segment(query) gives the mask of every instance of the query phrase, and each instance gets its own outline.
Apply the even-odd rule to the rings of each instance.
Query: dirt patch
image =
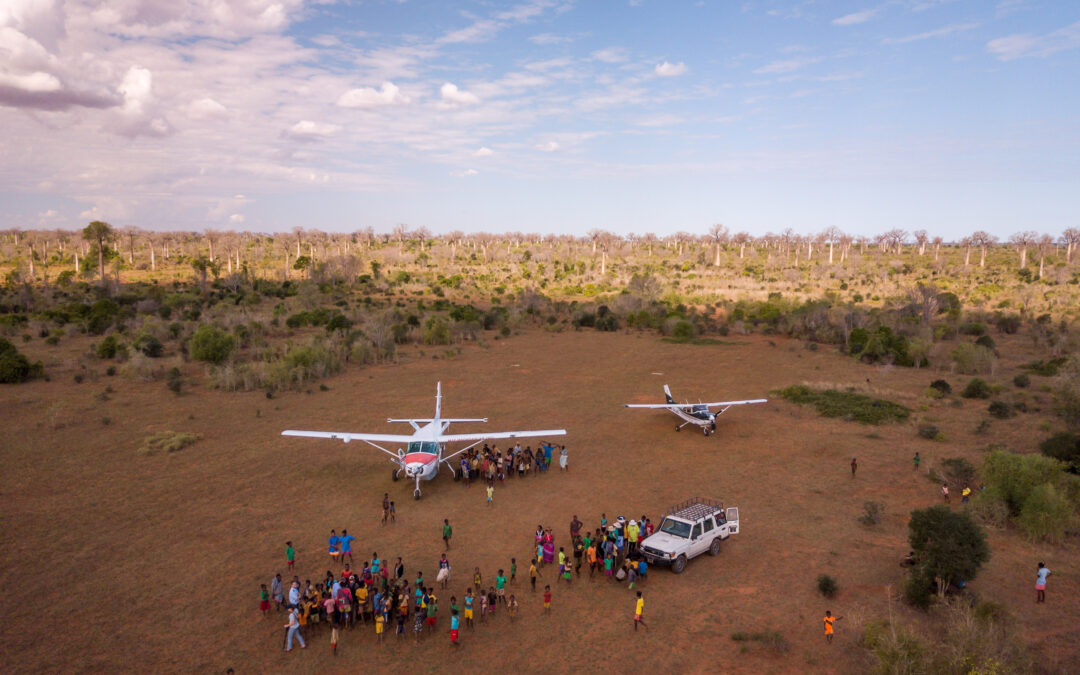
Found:
[[[830,350],[806,351],[781,339],[741,338],[738,345],[668,345],[649,335],[585,332],[556,335],[538,332],[465,349],[460,356],[351,370],[326,381],[331,391],[277,394],[216,392],[195,384],[177,398],[162,384],[107,378],[75,385],[73,360],[54,357],[47,365],[51,379],[0,389],[8,416],[0,453],[6,619],[0,623],[8,668],[17,671],[216,671],[263,672],[285,666],[311,671],[485,669],[496,663],[509,670],[577,671],[604,646],[637,645],[603,650],[616,672],[651,669],[697,672],[854,672],[869,666],[857,639],[858,621],[886,616],[886,591],[901,583],[908,511],[937,502],[939,489],[923,475],[940,458],[962,455],[975,463],[991,439],[1024,451],[1035,449],[1038,414],[995,423],[990,437],[973,433],[986,414],[983,403],[922,400],[921,393],[940,372],[861,365]],[[283,655],[280,648],[283,615],[258,616],[258,587],[284,568],[284,542],[294,541],[300,579],[321,580],[329,566],[323,548],[329,528],[349,528],[359,560],[377,551],[384,560],[403,555],[410,577],[420,568],[431,578],[442,546],[439,527],[444,517],[456,525],[450,558],[459,600],[469,571],[478,564],[486,577],[518,557],[521,612],[513,627],[505,614],[462,635],[463,647],[454,652],[445,633],[425,637],[423,645],[377,644],[366,629],[346,633],[337,659],[330,655],[326,631],[315,631],[310,649]],[[698,493],[740,506],[743,532],[725,544],[719,557],[694,559],[681,577],[656,568],[642,585],[649,629],[632,632],[633,594],[624,587],[585,578],[557,585],[550,617],[523,579],[536,523],[551,524],[563,543],[573,514],[594,528],[601,514],[658,517],[668,505]],[[454,430],[566,427],[571,469],[501,484],[489,509],[480,488],[467,489],[444,472],[413,502],[407,482],[391,483],[391,463],[364,444],[281,438],[283,428],[392,432],[386,417],[430,417],[441,378],[446,416],[487,416],[489,424],[454,426]],[[1045,664],[1073,664],[1080,642],[1076,547],[1032,546],[1012,531],[991,533],[992,560],[971,587],[983,597],[1004,603]],[[866,382],[880,392],[903,392],[916,411],[909,422],[872,427],[826,418],[783,401],[734,409],[719,418],[715,436],[673,432],[676,420],[668,411],[626,410],[622,403],[660,401],[665,381],[679,397],[726,400],[759,398],[772,389],[804,382]],[[146,435],[171,428],[202,435],[202,440],[180,452],[140,456],[133,451]],[[741,648],[729,637],[736,632],[779,632],[789,647],[784,653]],[[1054,571],[1045,607],[1033,605],[1033,568],[1043,558]],[[832,647],[822,640],[821,617],[825,609],[847,616]],[[869,499],[886,505],[882,524],[867,528],[856,520]],[[920,440],[914,426],[925,417],[942,428],[947,442]],[[396,501],[399,522],[386,528],[378,523],[383,492]],[[815,579],[823,572],[837,579],[840,594],[827,602],[817,593]],[[893,606],[902,621],[923,622],[922,614]],[[917,449],[924,457],[920,473],[912,472],[911,457]],[[108,384],[115,389],[104,402],[93,396]],[[850,478],[850,457],[858,456],[858,476]],[[998,378],[1004,383],[1014,373],[1004,364]]]

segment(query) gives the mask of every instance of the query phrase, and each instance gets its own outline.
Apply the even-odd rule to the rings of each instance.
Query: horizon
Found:
[[[94,219],[147,231],[284,233],[297,227],[330,233],[427,229],[432,232],[574,234],[600,229],[617,234],[706,235],[714,223],[757,236],[787,230],[810,236],[833,226],[856,236],[922,229],[951,243],[981,229],[1004,240],[1029,229],[1054,235],[1076,226],[1080,176],[1080,92],[1080,5],[1034,0],[895,0],[883,3],[790,1],[698,2],[528,0],[520,3],[394,1],[260,0],[216,8],[199,1],[158,4],[138,1],[16,0],[0,10],[0,120],[7,131],[0,161],[0,228],[78,230]]]

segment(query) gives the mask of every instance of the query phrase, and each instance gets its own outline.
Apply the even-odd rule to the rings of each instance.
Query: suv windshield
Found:
[[[674,536],[685,538],[689,537],[691,526],[686,523],[666,518],[661,526],[660,531]]]

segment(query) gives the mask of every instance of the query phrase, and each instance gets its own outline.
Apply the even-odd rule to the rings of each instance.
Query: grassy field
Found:
[[[0,625],[7,670],[17,672],[199,671],[216,672],[411,670],[579,671],[592,663],[619,672],[662,669],[673,672],[858,672],[874,663],[859,641],[865,625],[888,616],[932,636],[942,620],[888,600],[901,583],[909,511],[939,502],[939,487],[925,475],[941,458],[964,457],[976,464],[989,442],[1033,452],[1042,435],[1032,432],[1050,415],[1048,394],[1035,392],[1032,411],[975,433],[986,416],[986,401],[923,396],[938,371],[864,364],[829,349],[811,351],[800,341],[751,335],[719,344],[669,344],[650,333],[528,331],[513,338],[466,346],[452,359],[405,349],[398,363],[349,369],[303,391],[230,393],[207,388],[197,363],[182,364],[191,382],[178,397],[159,383],[99,375],[73,382],[92,336],[71,336],[54,348],[35,340],[19,347],[32,360],[42,360],[49,378],[2,389],[5,431],[0,447],[6,618]],[[295,542],[300,579],[320,580],[329,566],[323,549],[329,528],[349,528],[359,560],[377,550],[384,561],[403,556],[410,579],[419,568],[434,577],[443,517],[454,523],[452,591],[461,597],[469,571],[478,564],[487,579],[517,556],[521,577],[537,522],[553,526],[561,546],[574,513],[592,528],[601,514],[657,517],[671,504],[692,495],[713,496],[740,507],[743,529],[716,557],[693,560],[681,577],[656,568],[643,586],[649,630],[632,632],[633,595],[624,587],[576,578],[570,588],[558,584],[550,617],[519,578],[521,613],[513,626],[505,614],[464,634],[456,652],[443,631],[415,644],[376,644],[372,630],[346,632],[338,657],[330,655],[327,631],[316,631],[307,650],[281,653],[283,615],[260,617],[257,588],[284,568],[284,542]],[[386,416],[429,416],[437,380],[442,380],[446,416],[488,416],[488,429],[566,427],[571,471],[508,481],[496,489],[494,508],[485,508],[483,492],[441,475],[413,502],[409,484],[390,480],[391,466],[379,452],[360,445],[281,438],[283,428],[391,431]],[[1013,530],[991,530],[992,558],[970,588],[982,598],[1003,604],[1017,633],[1046,672],[1067,672],[1080,654],[1079,556],[1075,538],[1060,545],[1032,544]],[[674,432],[675,418],[663,411],[626,411],[621,403],[659,401],[666,382],[680,399],[750,399],[796,383],[853,388],[912,408],[908,422],[871,426],[818,416],[814,409],[779,400],[726,413],[713,437]],[[1039,353],[1020,337],[1002,336],[994,383],[1005,383]],[[164,430],[200,436],[176,452],[142,452],[148,438]],[[1040,559],[1053,569],[1046,605],[1034,605],[1033,570]],[[872,528],[857,522],[865,501],[884,503],[884,520]],[[826,608],[843,617],[832,646],[823,641],[821,619]],[[397,502],[398,522],[389,528],[378,524],[383,491]],[[824,572],[838,580],[839,595],[827,601],[817,593],[816,578]],[[923,440],[915,432],[921,421],[938,425],[946,441]],[[732,640],[738,632],[783,636],[776,640]],[[968,377],[944,375],[957,391]],[[915,450],[924,457],[920,472],[911,470]],[[853,455],[861,467],[853,480],[848,467]],[[444,591],[440,627],[448,629]]]

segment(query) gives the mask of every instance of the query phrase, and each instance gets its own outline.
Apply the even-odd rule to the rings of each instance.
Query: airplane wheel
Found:
[[[419,500],[421,497],[421,492],[419,489],[415,489],[414,492],[414,499]]]
[[[677,433],[678,432],[681,431],[681,427],[677,426],[675,429]]]
[[[397,482],[399,479],[399,470],[395,468],[392,472],[392,481]]]
[[[704,436],[708,437],[710,432],[709,433],[709,429],[706,427],[707,428],[703,428],[703,432]]]

